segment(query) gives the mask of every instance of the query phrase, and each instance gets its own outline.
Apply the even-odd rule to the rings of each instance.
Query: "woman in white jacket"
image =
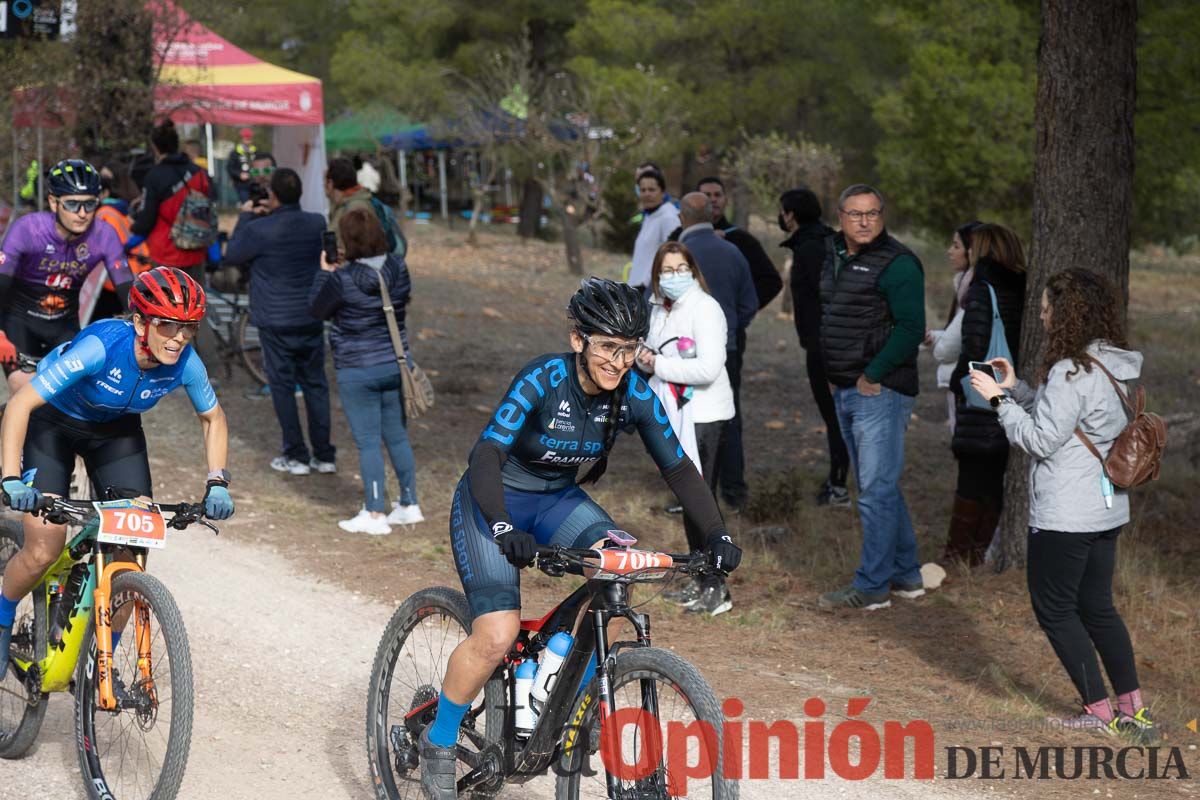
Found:
[[[946,390],[950,431],[954,433],[956,417],[956,397],[950,389],[950,380],[959,359],[962,343],[961,330],[965,307],[966,292],[972,281],[974,269],[974,257],[971,251],[971,232],[983,223],[972,221],[961,226],[954,233],[951,244],[947,251],[947,257],[953,269],[954,298],[945,328],[927,331],[925,343],[932,346],[932,355],[937,365],[937,387]]]
[[[659,247],[652,265],[650,283],[652,289],[650,330],[638,364],[650,377],[649,384],[658,393],[684,448],[704,477],[710,488],[715,490],[717,479],[717,453],[722,431],[735,414],[733,393],[725,367],[726,351],[726,318],[720,305],[708,292],[706,282],[687,246],[668,241]],[[691,610],[719,614],[733,607],[723,580],[712,580],[705,584],[693,583],[667,595]],[[691,551],[704,550],[704,534],[685,518],[685,529]]]

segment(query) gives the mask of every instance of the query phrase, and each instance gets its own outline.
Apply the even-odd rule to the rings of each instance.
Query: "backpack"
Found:
[[[388,252],[402,258],[406,255],[407,245],[406,240],[400,231],[392,210],[372,194],[371,203],[377,217],[387,237]]]
[[[218,237],[218,219],[216,210],[210,198],[202,192],[189,186],[187,182],[195,175],[196,171],[185,174],[183,179],[172,188],[172,196],[185,189],[187,193],[170,230],[170,239],[179,250],[206,250]]]
[[[1095,457],[1101,461],[1104,472],[1115,487],[1128,489],[1158,478],[1167,438],[1167,425],[1159,415],[1145,411],[1145,390],[1138,385],[1132,401],[1111,373],[1097,359],[1090,360],[1105,373],[1132,418],[1122,432],[1114,441],[1106,459],[1102,456],[1096,447],[1079,428],[1074,429],[1075,434]]]

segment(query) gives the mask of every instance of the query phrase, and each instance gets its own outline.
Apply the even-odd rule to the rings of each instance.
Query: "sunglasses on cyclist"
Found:
[[[621,344],[608,340],[597,340],[586,334],[580,334],[584,341],[592,347],[596,353],[611,362],[627,364],[633,362],[638,354],[644,347],[643,343],[637,342],[630,344]]]
[[[182,322],[157,318],[151,318],[150,322],[161,336],[168,339],[176,337],[181,331],[186,339],[194,338],[199,328],[199,322]]]
[[[69,213],[78,213],[82,211],[86,213],[93,213],[98,207],[99,203],[99,199],[91,199],[83,200],[66,198],[58,200],[63,209]]]

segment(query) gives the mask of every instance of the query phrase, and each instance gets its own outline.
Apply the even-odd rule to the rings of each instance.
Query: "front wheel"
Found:
[[[165,586],[153,576],[129,570],[113,578],[110,605],[111,620],[128,617],[113,655],[113,687],[119,705],[112,712],[99,708],[95,624],[90,624],[83,645],[86,657],[80,660],[76,681],[76,724],[79,761],[88,795],[93,800],[172,800],[177,796],[189,754],[193,712],[193,676],[187,636],[179,610]],[[139,656],[149,654],[148,662]]]
[[[376,800],[418,800],[422,798],[417,741],[423,728],[433,719],[450,655],[471,632],[471,618],[465,595],[445,587],[424,588],[408,598],[393,615],[379,644],[372,669],[367,708],[367,747]],[[463,722],[459,748],[477,754],[479,740],[491,745],[500,741],[504,727],[504,682],[495,675],[485,684],[481,706],[477,697]],[[487,787],[475,787],[475,795],[494,793],[502,784],[499,777]],[[459,761],[459,778],[468,770],[465,764]]]
[[[24,676],[18,664],[30,665],[41,661],[47,655],[47,612],[45,583],[39,583],[32,594],[22,599],[17,608],[13,626],[10,666],[4,679],[0,683],[0,758],[13,759],[22,757],[35,742],[47,709],[48,696],[40,692],[40,686],[29,686],[37,681],[36,673],[31,677]],[[23,546],[23,529],[20,521],[7,519],[0,522],[0,577],[10,560]]]
[[[649,647],[624,650],[615,659],[611,677],[615,706],[608,710],[610,723],[600,729],[598,680],[594,678],[577,700],[567,728],[557,766],[556,797],[565,799],[609,797],[603,747],[610,747],[607,762],[613,765],[622,796],[668,800],[680,797],[737,800],[738,781],[723,777],[722,738],[722,714],[714,693],[694,666],[670,651]]]

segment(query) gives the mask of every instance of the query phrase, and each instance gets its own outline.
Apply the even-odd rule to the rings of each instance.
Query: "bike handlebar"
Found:
[[[609,571],[596,564],[590,563],[602,559],[597,549],[587,548],[574,548],[553,545],[536,547],[536,567],[544,573],[553,577],[558,577],[564,574],[567,566],[579,566],[600,571]],[[706,554],[699,552],[683,554],[661,553],[671,558],[672,562],[671,566],[648,566],[644,569],[623,573],[632,580],[637,580],[638,572],[659,573],[666,571],[678,572],[696,577],[719,576],[727,575],[724,571],[715,569],[708,561]],[[604,549],[613,550],[636,550],[636,548],[610,548]],[[652,552],[640,550],[636,552]]]
[[[91,501],[45,496],[32,514],[42,516],[46,521],[55,524],[67,524],[71,522],[85,523],[97,514]],[[192,524],[199,523],[219,535],[219,529],[204,517],[204,502],[174,504],[155,503],[160,512],[174,514],[170,519],[165,520],[167,527],[181,531]]]

